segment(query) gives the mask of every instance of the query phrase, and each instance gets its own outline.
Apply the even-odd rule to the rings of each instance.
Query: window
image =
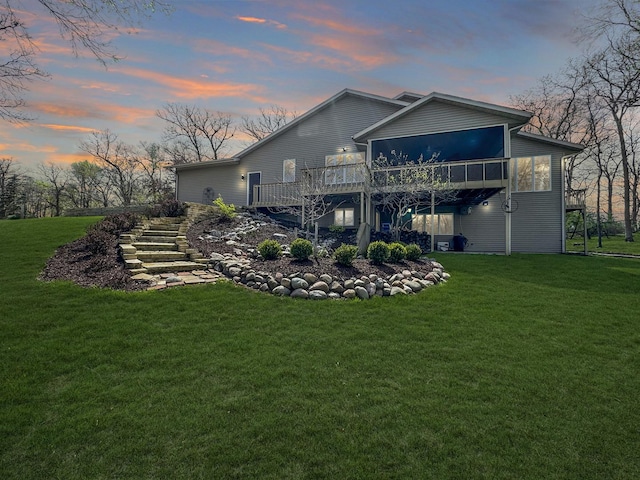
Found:
[[[436,214],[433,216],[434,224],[433,233],[436,235],[453,235],[454,229],[454,213],[447,213],[445,214]],[[431,222],[432,216],[429,214],[414,214],[412,217],[412,230],[424,233],[432,233]]]
[[[354,214],[354,208],[339,208],[334,211],[334,225],[346,227],[355,225]]]
[[[296,159],[288,159],[283,161],[283,182],[288,183],[295,182],[296,170]]]
[[[512,191],[517,192],[547,191],[551,190],[551,155],[543,156],[521,157],[512,159]]]
[[[437,161],[458,161],[497,158],[503,158],[505,150],[505,128],[502,124],[495,126],[406,137],[372,141],[372,158],[377,158],[381,155],[385,157],[390,157],[392,151],[401,152],[403,156],[407,156],[407,161],[415,161],[421,157],[425,160],[431,159],[433,155],[437,155]]]
[[[364,179],[364,174],[362,169],[364,165],[364,153],[359,152],[355,153],[350,153],[325,156],[325,164],[326,168],[325,179],[326,183],[330,185],[362,182]]]

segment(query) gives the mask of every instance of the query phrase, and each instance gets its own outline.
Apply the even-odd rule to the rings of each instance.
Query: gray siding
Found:
[[[462,233],[468,240],[466,251],[473,252],[496,253],[504,253],[506,245],[505,241],[506,235],[506,225],[505,214],[502,209],[502,203],[504,199],[504,195],[497,194],[488,199],[489,205],[485,206],[481,205],[474,206],[469,215],[462,215],[456,214],[454,221],[455,229],[455,234]]]
[[[376,131],[371,135],[371,139],[377,139],[409,136],[437,132],[452,131],[508,123],[508,118],[493,114],[434,100],[422,106]]]
[[[282,181],[283,160],[288,159],[296,159],[296,176],[299,176],[302,168],[324,166],[325,156],[342,152],[344,147],[353,152],[358,151],[351,137],[359,131],[394,113],[403,107],[351,94],[347,94],[293,127],[241,158],[239,165],[215,167],[180,172],[178,199],[185,201],[201,201],[203,188],[213,187],[216,197],[219,192],[227,203],[231,202],[237,205],[247,205],[246,180],[241,182],[241,175],[256,171],[261,171],[261,183],[273,183]]]
[[[224,166],[211,167],[211,166],[186,170],[179,172],[178,187],[177,197],[181,201],[203,203],[204,191],[208,187],[213,188],[213,198],[221,195],[226,203],[232,203],[235,205],[245,205],[246,201],[246,195],[247,183],[246,179],[242,180],[239,165],[228,165]]]
[[[566,154],[558,147],[519,137],[515,134],[512,138],[512,157],[543,155],[551,154],[551,191],[545,192],[535,192],[513,193],[512,198],[519,203],[517,209],[511,214],[512,228],[512,251],[530,253],[562,253],[562,238],[564,234],[564,227],[562,223],[564,205],[562,195],[562,157]]]

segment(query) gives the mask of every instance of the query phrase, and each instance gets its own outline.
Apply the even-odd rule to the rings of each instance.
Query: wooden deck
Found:
[[[253,195],[253,207],[297,206],[302,204],[302,198],[313,196],[396,191],[409,184],[418,185],[424,183],[425,191],[431,189],[434,184],[438,184],[440,188],[454,190],[488,189],[506,187],[508,180],[508,159],[491,159],[487,160],[432,163],[428,165],[405,165],[382,168],[369,168],[365,163],[302,169],[295,182],[280,182],[255,185]]]

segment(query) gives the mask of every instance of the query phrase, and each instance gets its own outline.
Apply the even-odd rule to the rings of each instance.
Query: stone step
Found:
[[[136,238],[137,242],[146,243],[170,243],[175,245],[176,240],[177,236],[171,236],[149,235],[143,235]]]
[[[142,237],[152,236],[156,236],[173,237],[177,236],[181,233],[177,230],[167,230],[157,229],[153,228],[155,229],[149,229],[144,231],[142,235]]]
[[[168,242],[164,243],[160,242],[134,242],[133,245],[138,251],[168,251],[177,250],[177,245],[173,242]]]
[[[159,262],[143,263],[143,268],[147,269],[147,273],[154,274],[159,273],[170,272],[189,271],[203,268],[201,264],[195,262],[185,261],[177,261],[175,262]]]
[[[149,262],[167,262],[185,260],[189,257],[184,252],[174,251],[169,251],[166,250],[162,251],[137,251],[137,258],[144,263]]]
[[[177,223],[172,223],[168,224],[155,224],[149,227],[153,230],[170,231],[178,231],[180,228],[181,224]]]

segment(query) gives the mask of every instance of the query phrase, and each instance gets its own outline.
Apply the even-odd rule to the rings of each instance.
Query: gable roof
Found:
[[[517,134],[520,138],[521,137],[557,146],[576,152],[580,152],[584,150],[585,146],[578,144],[541,135],[528,132],[519,131]]]
[[[523,125],[528,122],[532,114],[524,111],[489,103],[436,92],[432,92],[397,112],[387,117],[354,135],[353,140],[360,143],[370,137],[372,133],[423,106],[431,102],[438,101],[446,103],[504,116],[513,119],[516,125]]]
[[[265,144],[271,141],[286,132],[290,130],[322,110],[346,96],[352,96],[374,101],[395,105],[401,109],[407,106],[408,102],[398,100],[350,89],[345,89],[326,100],[305,113],[299,116],[279,129],[246,148],[236,155],[236,158],[241,158],[258,149]]]

